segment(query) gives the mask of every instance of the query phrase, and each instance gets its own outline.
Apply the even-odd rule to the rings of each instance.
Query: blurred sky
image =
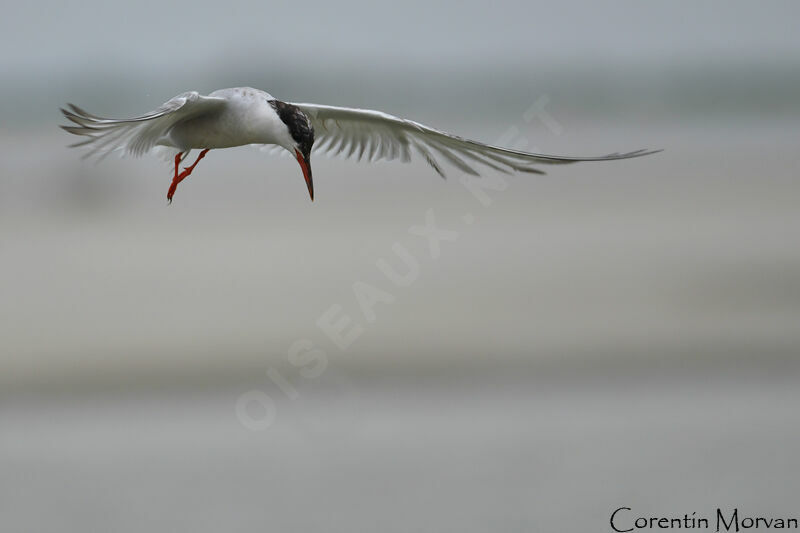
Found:
[[[130,3],[91,0],[75,4],[49,0],[8,5],[0,26],[3,49],[9,52],[0,57],[0,69],[7,71],[72,71],[98,65],[115,65],[129,69],[206,68],[221,60],[262,62],[267,65],[271,55],[299,66],[349,63],[374,65],[389,62],[440,66],[452,62],[471,65],[495,62],[517,63],[577,60],[600,63],[622,60],[657,62],[683,56],[697,59],[768,58],[785,54],[800,55],[800,40],[795,36],[800,5],[791,1],[750,2],[746,0],[690,2],[620,0],[600,3],[585,0],[553,2],[509,1],[491,4],[481,0],[469,0],[457,3],[416,0],[386,3],[345,0],[334,2],[307,0],[292,2],[222,2],[203,0],[188,2],[164,2],[153,0]]]
[[[461,114],[471,102],[475,115],[490,107],[513,111],[529,102],[531,90],[559,94],[570,107],[584,106],[583,113],[600,109],[622,112],[661,101],[666,115],[689,110],[688,116],[732,109],[767,108],[778,114],[799,112],[796,95],[800,82],[800,42],[796,30],[800,7],[795,1],[643,2],[632,0],[600,3],[584,0],[560,2],[511,1],[493,5],[484,1],[446,2],[411,1],[387,3],[310,0],[299,2],[115,2],[91,1],[69,4],[53,1],[13,4],[0,21],[0,69],[4,74],[2,119],[17,125],[52,121],[55,108],[67,100],[93,106],[106,114],[139,113],[184,90],[210,91],[225,86],[254,85],[282,98],[423,113]],[[477,98],[493,105],[473,105]]]

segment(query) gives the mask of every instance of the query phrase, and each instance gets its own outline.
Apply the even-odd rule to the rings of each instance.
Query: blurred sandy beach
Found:
[[[794,243],[800,220],[793,140],[788,124],[753,124],[747,137],[718,128],[695,131],[599,131],[597,125],[569,126],[572,138],[603,139],[604,146],[595,147],[554,139],[581,154],[639,147],[642,138],[667,149],[664,153],[631,162],[551,168],[546,176],[508,176],[506,191],[485,190],[492,203],[486,207],[454,175],[445,183],[421,165],[361,165],[315,158],[321,198],[313,204],[306,202],[292,161],[246,148],[212,154],[202,172],[184,186],[172,207],[162,202],[169,170],[154,160],[107,160],[96,166],[74,162],[78,154],[60,147],[64,137],[52,134],[20,141],[3,156],[18,186],[3,215],[4,295],[2,388],[55,390],[150,379],[164,381],[218,380],[234,385],[262,371],[267,361],[284,361],[291,342],[307,338],[330,354],[331,365],[348,368],[465,366],[542,365],[620,364],[621,368],[684,365],[794,365],[800,340],[800,248]],[[365,331],[343,354],[316,322],[334,304]],[[419,276],[407,287],[395,287],[375,265],[382,258],[401,271],[404,265],[391,249],[396,242],[407,248],[418,264]],[[411,226],[423,226],[430,209],[438,226],[458,234],[454,241],[441,242],[441,256],[432,259],[426,238],[409,233]],[[362,281],[391,294],[394,302],[374,304],[375,322],[367,321],[351,286]],[[50,159],[38,163],[35,173],[14,172],[27,166],[44,141]],[[760,142],[758,159],[752,158],[752,137]]]

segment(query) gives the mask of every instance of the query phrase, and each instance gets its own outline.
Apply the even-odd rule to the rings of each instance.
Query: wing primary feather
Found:
[[[505,163],[506,167],[496,164],[490,160],[485,159],[479,156],[471,151],[464,151],[460,154],[471,159],[479,163],[495,170],[502,173],[509,174],[511,173],[511,170],[516,170],[513,164]]]
[[[480,175],[473,168],[468,165],[461,159],[439,143],[431,142],[427,144],[439,153],[452,164],[464,172],[476,176]]]
[[[435,159],[425,147],[419,143],[415,141],[413,141],[414,146],[426,160],[429,165],[437,172],[441,178],[446,179],[446,176],[444,172],[438,164]]]

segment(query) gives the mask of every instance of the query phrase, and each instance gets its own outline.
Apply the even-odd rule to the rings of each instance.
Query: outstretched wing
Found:
[[[434,129],[419,123],[378,111],[301,103],[293,104],[300,108],[312,121],[317,142],[314,151],[371,161],[384,159],[389,160],[400,159],[404,162],[410,162],[414,151],[424,157],[437,173],[444,177],[444,172],[437,159],[442,158],[466,173],[478,175],[474,167],[482,165],[503,172],[519,171],[543,174],[543,172],[530,166],[536,164],[564,164],[583,161],[605,161],[639,157],[660,151],[639,150],[627,153],[616,153],[598,157],[564,157],[530,153],[484,144]]]
[[[130,155],[138,156],[147,152],[169,133],[170,129],[181,121],[220,109],[228,101],[222,98],[203,96],[194,91],[181,94],[171,99],[155,110],[141,116],[128,119],[109,119],[95,116],[72,104],[68,104],[69,110],[61,109],[65,117],[76,125],[61,126],[65,131],[88,138],[71,145],[71,147],[86,146],[90,148],[83,158],[98,155],[102,157],[116,150],[121,150]]]

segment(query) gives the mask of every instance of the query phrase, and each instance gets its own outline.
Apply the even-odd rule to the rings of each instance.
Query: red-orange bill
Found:
[[[306,159],[300,152],[297,148],[295,151],[296,158],[302,170],[307,186],[310,197],[313,202],[314,199],[314,190],[313,185],[312,174],[309,162]]]

